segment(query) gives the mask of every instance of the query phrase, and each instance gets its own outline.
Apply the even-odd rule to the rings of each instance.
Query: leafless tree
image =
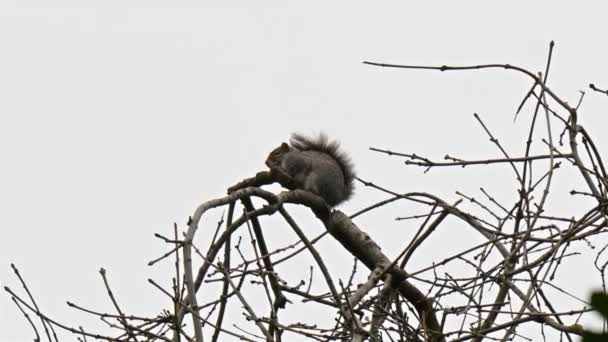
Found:
[[[397,152],[376,148],[371,150],[404,160],[408,166],[429,169],[452,167],[490,168],[506,165],[517,179],[517,199],[511,202],[499,201],[486,189],[480,188],[481,200],[459,192],[456,202],[451,203],[433,194],[420,192],[398,193],[367,180],[359,179],[360,185],[386,194],[386,199],[350,214],[329,208],[320,198],[311,193],[296,189],[275,194],[261,187],[277,181],[289,189],[289,183],[266,170],[230,188],[227,196],[210,200],[198,206],[182,231],[176,224],[170,237],[157,234],[170,248],[150,265],[173,257],[175,266],[170,290],[153,280],[148,280],[157,290],[165,294],[169,305],[155,317],[140,317],[123,311],[112,291],[105,270],[100,271],[115,313],[100,312],[69,302],[70,307],[101,319],[114,333],[98,333],[56,321],[39,307],[16,267],[15,272],[22,285],[21,291],[5,288],[31,325],[36,340],[58,341],[57,330],[72,332],[81,340],[132,341],[216,341],[220,340],[271,341],[309,340],[388,341],[433,341],[530,340],[522,330],[524,326],[540,326],[543,338],[549,333],[569,341],[577,340],[587,329],[578,321],[591,310],[585,300],[587,294],[573,293],[558,282],[556,274],[566,259],[586,250],[596,254],[595,267],[605,291],[606,252],[608,245],[601,234],[606,231],[608,215],[608,174],[597,146],[579,119],[579,109],[585,93],[572,105],[553,91],[547,83],[553,49],[551,42],[545,70],[538,73],[510,64],[487,64],[467,66],[417,66],[364,62],[377,67],[450,72],[498,69],[519,74],[532,83],[515,112],[530,121],[523,155],[512,156],[478,114],[473,116],[503,157],[499,159],[469,160],[448,156],[442,161],[435,161],[419,154]],[[403,238],[402,252],[389,257],[357,222],[357,218],[399,201],[406,201],[420,207],[424,214],[402,218],[416,223],[416,233],[409,239]],[[424,267],[412,267],[410,261],[449,220],[456,221],[480,237],[458,252],[435,260]],[[562,196],[554,174],[569,167],[585,186],[566,195],[580,198],[577,211],[556,214],[547,205],[551,196]],[[349,281],[340,281],[326,267],[328,251],[318,248],[320,239],[335,239],[355,260]],[[260,217],[275,216],[299,238],[291,245],[273,246],[267,241]],[[312,236],[306,232],[288,210],[295,207],[287,204],[309,207],[316,223],[326,229],[322,235]],[[211,230],[202,218],[213,208],[225,208],[226,216]],[[287,282],[277,266],[302,268],[302,282],[295,284]],[[308,321],[291,321],[286,317],[292,308],[303,308],[312,315]],[[562,296],[576,298],[566,310],[556,307]],[[308,270],[296,257],[309,254],[314,262]],[[532,147],[533,138],[542,141],[543,152],[537,154]],[[607,91],[590,84],[591,94],[608,95]],[[201,234],[211,241],[208,247],[196,241]],[[469,210],[462,209],[465,200],[471,204]],[[567,276],[577,277],[572,269]]]

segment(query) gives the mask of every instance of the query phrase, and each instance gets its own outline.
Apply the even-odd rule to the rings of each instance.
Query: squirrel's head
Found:
[[[291,147],[285,142],[283,142],[280,146],[274,149],[268,156],[265,163],[268,167],[272,169],[272,168],[280,166],[283,156],[287,153],[291,151]]]

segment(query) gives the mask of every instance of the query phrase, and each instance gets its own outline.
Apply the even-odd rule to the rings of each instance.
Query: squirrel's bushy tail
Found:
[[[340,143],[334,139],[330,141],[327,135],[322,132],[317,137],[313,138],[298,133],[294,133],[291,135],[290,142],[291,147],[297,150],[302,151],[312,150],[326,153],[332,157],[338,164],[342,170],[344,178],[345,199],[350,198],[354,191],[354,184],[355,174],[354,165],[348,155],[340,149]]]

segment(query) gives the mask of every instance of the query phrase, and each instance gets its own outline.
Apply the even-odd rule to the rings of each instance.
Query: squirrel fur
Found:
[[[266,160],[266,165],[272,170],[283,173],[291,178],[296,188],[309,191],[321,197],[331,206],[335,206],[349,199],[353,195],[355,173],[353,164],[349,156],[342,150],[338,141],[330,141],[326,135],[322,133],[316,138],[308,137],[295,133],[291,136],[289,144],[283,143],[269,154]]]

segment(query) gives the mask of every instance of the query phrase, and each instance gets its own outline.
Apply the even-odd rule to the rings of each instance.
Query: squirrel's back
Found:
[[[350,198],[354,191],[354,183],[355,175],[354,166],[349,156],[341,150],[339,142],[329,140],[326,134],[320,133],[318,137],[314,138],[309,137],[296,133],[291,135],[290,143],[291,147],[295,150],[303,152],[305,154],[316,154],[324,159],[323,163],[336,163],[341,171],[342,177],[336,177],[332,180],[325,180],[329,182],[342,178],[343,185],[342,190],[343,192],[335,202],[341,202]],[[324,189],[317,189],[322,193]],[[338,203],[329,203],[334,205]]]

